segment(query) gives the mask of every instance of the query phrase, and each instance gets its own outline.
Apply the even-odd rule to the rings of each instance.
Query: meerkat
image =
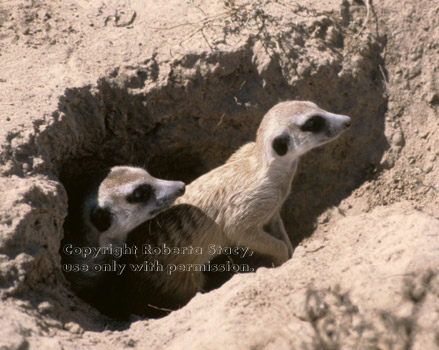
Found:
[[[119,245],[124,243],[129,232],[143,222],[152,218],[173,204],[175,200],[185,192],[185,183],[178,181],[171,181],[159,179],[152,176],[145,170],[141,168],[128,166],[117,166],[110,169],[109,173],[87,197],[84,202],[83,213],[83,221],[89,229],[87,234],[88,244],[98,244],[102,247],[112,244]]]
[[[93,270],[94,264],[104,264],[114,257],[113,252],[124,244],[128,233],[143,222],[150,220],[173,204],[176,199],[185,192],[185,183],[178,181],[169,181],[156,178],[152,176],[144,169],[130,166],[116,166],[106,170],[93,182],[84,199],[80,202],[80,206],[76,212],[73,208],[66,222],[75,224],[66,226],[66,236],[63,242],[62,252],[64,264],[68,263],[77,265],[77,272],[67,273],[73,288],[81,297],[87,299],[96,287],[102,272]],[[77,254],[73,254],[76,250]]]
[[[275,266],[279,266],[292,256],[293,248],[279,213],[282,205],[289,194],[292,180],[300,157],[312,149],[334,140],[345,130],[350,127],[351,119],[347,116],[330,113],[307,101],[288,101],[277,104],[266,113],[257,131],[256,140],[243,146],[224,164],[203,175],[188,185],[185,194],[169,209],[155,218],[137,227],[128,234],[127,245],[162,247],[201,247],[201,254],[147,254],[125,256],[127,264],[155,263],[161,266],[193,266],[192,271],[179,271],[169,274],[159,269],[141,273],[128,270],[122,279],[126,290],[121,309],[125,312],[149,316],[163,315],[162,309],[175,309],[185,304],[198,292],[203,291],[204,277],[199,268],[215,257],[208,250],[209,245],[246,247],[255,252],[270,257]]]

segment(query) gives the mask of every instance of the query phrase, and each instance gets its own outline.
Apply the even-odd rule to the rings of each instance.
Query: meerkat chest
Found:
[[[280,164],[274,164],[270,169],[267,174],[267,178],[270,179],[269,184],[271,184],[274,192],[278,191],[281,203],[283,203],[289,194],[290,193],[292,181],[296,172],[298,164],[297,160],[292,163]]]
[[[279,187],[277,184],[270,182],[262,182],[256,186],[250,186],[235,196],[231,197],[226,207],[225,205],[224,219],[231,227],[236,226],[250,227],[256,225],[258,226],[268,222],[279,209],[283,202],[284,196],[283,191],[284,189]]]

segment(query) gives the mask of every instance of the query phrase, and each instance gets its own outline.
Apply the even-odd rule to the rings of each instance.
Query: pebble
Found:
[[[84,332],[81,326],[74,322],[69,322],[64,325],[64,327],[65,329],[74,334],[81,334]]]
[[[401,130],[397,130],[394,135],[393,140],[392,140],[395,146],[400,146],[400,147],[404,146],[405,142],[404,140],[404,136]]]
[[[53,306],[47,301],[42,301],[38,306],[38,311],[42,313],[47,313],[53,310]]]
[[[429,133],[428,131],[424,132],[419,136],[424,139],[428,137]]]

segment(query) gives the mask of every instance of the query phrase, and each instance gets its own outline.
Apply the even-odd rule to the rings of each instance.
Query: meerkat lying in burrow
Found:
[[[137,246],[137,254],[123,256],[122,261],[127,264],[150,265],[149,271],[137,272],[127,269],[116,285],[122,286],[111,299],[118,305],[116,311],[114,304],[103,306],[121,317],[134,313],[139,315],[156,316],[164,315],[159,309],[175,309],[185,304],[198,292],[203,290],[204,277],[199,268],[215,257],[208,246],[242,246],[271,258],[274,265],[280,265],[292,256],[292,246],[279,213],[282,205],[289,194],[292,180],[301,156],[312,149],[335,139],[345,130],[350,127],[351,119],[347,116],[330,113],[310,102],[288,101],[277,104],[266,113],[257,132],[256,141],[243,146],[223,165],[200,177],[187,186],[185,194],[177,200],[175,205],[155,218],[138,226],[128,234],[127,245]],[[160,248],[165,247],[181,249],[180,253],[165,254],[159,249],[141,253],[145,246]],[[177,270],[170,274],[167,266],[187,266],[190,271]],[[198,253],[182,253],[186,247],[199,247]],[[278,239],[273,236],[283,237]]]
[[[167,181],[153,177],[145,169],[129,166],[115,166],[102,172],[90,185],[85,197],[79,200],[79,208],[69,208],[69,215],[66,221],[65,228],[66,235],[61,248],[63,267],[67,277],[72,282],[72,289],[80,296],[89,301],[98,288],[98,283],[105,273],[101,269],[102,265],[121,255],[121,249],[126,240],[127,234],[137,226],[146,221],[151,219],[173,204],[176,199],[185,192],[185,183],[178,181]]]

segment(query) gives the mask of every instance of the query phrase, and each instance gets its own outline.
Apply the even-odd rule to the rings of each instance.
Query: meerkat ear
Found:
[[[90,219],[93,225],[101,232],[106,231],[111,225],[112,221],[112,217],[111,212],[107,209],[96,206],[93,209],[90,216]]]
[[[290,141],[290,135],[285,133],[274,138],[272,142],[272,147],[275,152],[280,156],[284,156],[288,151],[288,145]]]

